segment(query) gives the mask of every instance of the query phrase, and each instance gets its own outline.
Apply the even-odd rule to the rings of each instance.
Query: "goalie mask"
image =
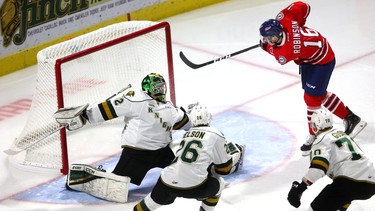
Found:
[[[198,104],[191,109],[190,115],[189,117],[193,126],[207,126],[210,124],[212,117],[211,113],[208,110],[206,106],[199,104]]]
[[[311,129],[312,129],[315,134],[319,131],[329,128],[332,128],[333,126],[333,120],[332,115],[328,110],[324,109],[319,109],[314,111],[311,117],[310,124]]]
[[[160,102],[165,102],[167,89],[166,84],[164,78],[160,74],[152,73],[150,74],[148,74],[142,81],[142,90],[146,92],[147,92],[147,94],[156,100]]]

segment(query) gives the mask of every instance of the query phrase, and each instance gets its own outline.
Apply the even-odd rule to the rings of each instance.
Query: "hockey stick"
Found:
[[[131,83],[130,85],[129,83],[127,86],[119,91],[115,94],[114,94],[105,100],[108,101],[112,99],[112,98],[119,94],[132,87]]]
[[[59,127],[52,129],[52,131],[50,133],[43,135],[39,137],[36,137],[39,139],[33,143],[25,147],[22,147],[15,150],[13,149],[4,150],[3,152],[9,155],[15,155],[27,149],[44,140],[50,136],[54,134],[60,130],[61,129],[65,127],[66,126],[59,126]],[[53,127],[52,123],[46,126],[48,128],[49,126]]]
[[[27,149],[44,140],[50,136],[61,130],[61,129],[66,127],[68,125],[56,125],[56,123],[49,123],[49,124],[45,126],[41,129],[39,130],[49,130],[49,133],[45,134],[39,135],[36,137],[36,141],[32,143],[29,145],[16,149],[12,149],[4,150],[3,152],[9,155],[15,155]],[[127,86],[119,91],[108,98],[105,100],[107,101],[111,100],[113,97],[119,94],[132,87],[131,84],[128,84]],[[32,142],[31,140],[27,140],[26,142]],[[87,107],[88,106],[84,107],[87,108]]]
[[[207,62],[200,64],[195,64],[193,63],[189,60],[186,57],[183,53],[184,52],[180,51],[180,57],[185,64],[194,69],[197,69],[213,63],[218,62],[222,60],[230,58],[237,55],[248,51],[259,47],[259,44],[257,44],[252,46],[241,50],[224,56]]]

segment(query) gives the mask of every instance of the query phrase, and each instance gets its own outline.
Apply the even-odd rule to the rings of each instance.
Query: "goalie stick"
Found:
[[[36,135],[29,137],[24,137],[23,140],[27,140],[24,142],[30,143],[32,144],[22,147],[17,147],[17,149],[10,149],[3,151],[7,154],[10,155],[14,155],[19,153],[27,149],[44,140],[59,131],[64,128],[67,128],[69,131],[69,127],[74,127],[79,124],[75,122],[73,122],[77,124],[72,124],[74,118],[80,118],[77,116],[80,116],[85,109],[89,106],[89,104],[85,104],[80,106],[74,107],[62,108],[58,110],[58,112],[54,113],[53,116],[56,120],[58,124],[52,122],[38,130],[34,130],[34,131]],[[49,131],[49,133],[43,134],[42,131],[45,130]],[[66,121],[64,121],[60,122],[56,119],[61,119]],[[32,140],[34,137],[36,140],[34,143]],[[84,124],[81,123],[81,128]],[[62,112],[58,113],[60,110],[64,112]]]
[[[9,149],[2,151],[5,153],[9,155],[15,155],[33,146],[38,143],[39,143],[62,129],[66,127],[66,125],[59,125],[54,122],[52,124],[52,122],[47,125],[44,128],[50,129],[50,133],[38,136],[36,141],[33,143],[27,146],[22,147],[15,149]],[[119,94],[132,87],[131,83],[130,85],[129,83],[127,86],[119,91],[108,98],[105,100],[107,101],[111,99],[115,96]],[[43,129],[42,127],[41,130]]]
[[[25,147],[21,147],[16,149],[10,149],[12,148],[2,151],[5,153],[9,155],[15,155],[27,149],[44,140],[48,137],[54,134],[61,129],[65,127],[66,126],[62,126],[56,127],[57,124],[55,123],[50,123],[50,124],[45,127],[48,128],[54,128],[49,134],[41,135],[38,138],[37,136],[38,140],[31,144]]]
[[[132,87],[131,83],[130,85],[129,83],[127,86],[119,91],[115,94],[114,94],[105,100],[108,101],[114,97],[115,96],[119,94]]]
[[[252,46],[241,50],[224,56],[207,62],[199,64],[196,64],[192,62],[188,59],[187,58],[181,50],[179,54],[180,56],[180,57],[185,64],[194,69],[197,69],[216,62],[222,61],[222,60],[230,58],[237,55],[248,51],[259,47],[259,44],[257,44]]]

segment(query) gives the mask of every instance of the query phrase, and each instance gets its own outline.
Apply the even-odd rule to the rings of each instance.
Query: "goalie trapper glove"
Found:
[[[296,181],[295,180],[292,184],[291,190],[289,191],[287,199],[291,205],[297,208],[301,205],[301,204],[300,200],[303,192],[307,189],[307,185],[303,182],[300,183]]]

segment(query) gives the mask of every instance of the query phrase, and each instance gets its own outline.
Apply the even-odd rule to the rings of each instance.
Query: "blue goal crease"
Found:
[[[261,117],[238,111],[229,111],[215,115],[211,125],[217,128],[223,132],[227,139],[241,145],[246,144],[246,150],[242,169],[234,174],[229,175],[225,177],[226,182],[234,184],[248,181],[268,172],[276,167],[289,156],[289,154],[292,149],[292,138],[289,131],[277,123]],[[67,204],[97,204],[114,203],[103,200],[82,192],[65,190],[66,177],[62,177],[45,184],[18,194],[11,198],[20,200],[50,203]],[[140,200],[150,193],[160,174],[160,168],[150,170],[139,187],[130,183],[128,201],[133,202]],[[104,160],[100,164],[105,170],[113,169],[117,162],[120,155],[116,155]]]

